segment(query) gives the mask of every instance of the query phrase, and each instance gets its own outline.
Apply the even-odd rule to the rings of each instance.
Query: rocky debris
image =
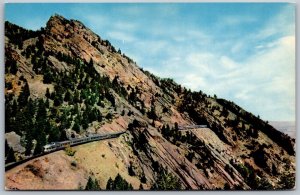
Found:
[[[225,180],[227,182],[233,187],[233,186],[238,185],[245,186],[245,190],[249,188],[244,182],[242,177],[235,168],[229,165],[230,163],[230,159],[235,159],[233,155],[235,155],[234,154],[231,147],[227,145],[223,142],[220,139],[215,133],[208,128],[204,128],[200,129],[196,129],[192,131],[204,144],[205,142],[205,146],[210,152],[209,154],[214,161],[214,167],[215,173],[212,173],[212,175],[216,173],[222,176]],[[230,166],[232,171],[232,174],[228,173],[225,169],[226,166]],[[212,177],[217,177],[215,176],[209,176]],[[212,180],[215,181],[215,179]]]
[[[14,132],[10,132],[5,134],[5,139],[6,139],[9,146],[10,147],[12,147],[13,151],[20,153],[24,153],[25,152],[25,148],[21,145],[21,137]]]
[[[45,84],[41,81],[43,81],[43,78],[39,75],[34,78],[36,79],[28,79],[28,81],[30,92],[32,99],[35,99],[41,97],[45,97],[46,91],[48,87],[49,91],[53,91],[54,89],[53,85],[51,84]]]

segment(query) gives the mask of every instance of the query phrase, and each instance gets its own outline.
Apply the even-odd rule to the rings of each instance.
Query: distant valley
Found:
[[[287,134],[293,138],[296,138],[296,122],[294,121],[270,121],[269,123],[275,128],[280,131]]]

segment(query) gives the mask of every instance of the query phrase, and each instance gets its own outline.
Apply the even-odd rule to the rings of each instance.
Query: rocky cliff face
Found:
[[[163,189],[161,184],[165,178],[171,179],[177,186],[170,189],[272,189],[293,188],[295,177],[295,153],[294,148],[295,140],[286,135],[229,101],[210,97],[202,92],[192,92],[180,86],[170,79],[161,79],[142,69],[131,59],[114,48],[109,41],[102,39],[78,21],[65,19],[61,16],[55,15],[50,18],[45,28],[35,32],[26,30],[7,22],[5,28],[6,129],[7,137],[6,162],[22,159],[41,152],[41,147],[48,142],[64,140],[71,137],[82,137],[89,133],[112,132],[127,129],[127,133],[118,138],[74,147],[75,156],[68,156],[63,150],[28,162],[6,173],[6,189],[77,189],[85,188],[89,177],[96,179],[102,189],[106,189],[106,184],[109,178],[115,178],[118,173],[136,189]],[[68,185],[64,185],[60,178],[61,172],[54,167],[65,163],[70,170],[63,176],[68,178]],[[205,124],[208,128],[179,131],[177,127],[192,124]],[[12,137],[22,140],[18,144]],[[22,182],[25,177],[30,182]]]

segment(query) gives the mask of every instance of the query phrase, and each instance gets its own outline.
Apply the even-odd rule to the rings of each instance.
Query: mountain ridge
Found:
[[[30,151],[34,148],[34,152],[50,139],[57,140],[64,138],[79,137],[83,136],[87,133],[110,132],[117,128],[127,128],[128,133],[119,139],[129,143],[130,149],[126,150],[125,154],[131,162],[123,162],[125,167],[134,166],[133,170],[134,174],[122,172],[128,178],[134,177],[147,178],[144,186],[148,189],[156,187],[155,180],[160,178],[159,171],[166,170],[176,178],[182,187],[188,189],[240,189],[277,189],[286,187],[279,178],[286,176],[292,178],[295,171],[295,153],[294,148],[295,140],[276,130],[265,122],[231,102],[224,100],[210,97],[201,91],[193,92],[177,84],[171,79],[161,79],[148,72],[141,69],[135,62],[120,51],[115,49],[108,40],[103,40],[80,22],[75,20],[68,20],[61,16],[55,15],[50,17],[45,28],[37,32],[20,30],[12,24],[6,23],[5,33],[6,97],[6,133],[15,132],[26,140],[25,147],[28,155],[33,155]],[[42,128],[44,136],[33,139],[34,133],[25,126],[16,125],[16,118],[27,121],[21,117],[27,110],[34,117],[29,126],[35,124]],[[178,132],[178,125],[187,125],[190,124],[206,124],[209,128],[205,131],[200,129],[185,133]],[[29,111],[33,105],[37,105],[37,111]],[[28,140],[36,141],[36,144],[28,144]],[[24,154],[16,154],[20,158],[25,158]],[[15,113],[20,113],[18,117],[14,117]],[[210,136],[215,139],[207,140]],[[120,149],[123,145],[118,143]],[[50,124],[48,129],[45,124]],[[9,186],[14,186],[13,181]],[[16,35],[20,36],[15,40]]]

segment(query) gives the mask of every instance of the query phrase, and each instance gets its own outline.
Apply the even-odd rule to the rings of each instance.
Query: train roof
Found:
[[[55,142],[58,143],[69,143],[71,141],[69,140],[65,140],[67,141]]]

